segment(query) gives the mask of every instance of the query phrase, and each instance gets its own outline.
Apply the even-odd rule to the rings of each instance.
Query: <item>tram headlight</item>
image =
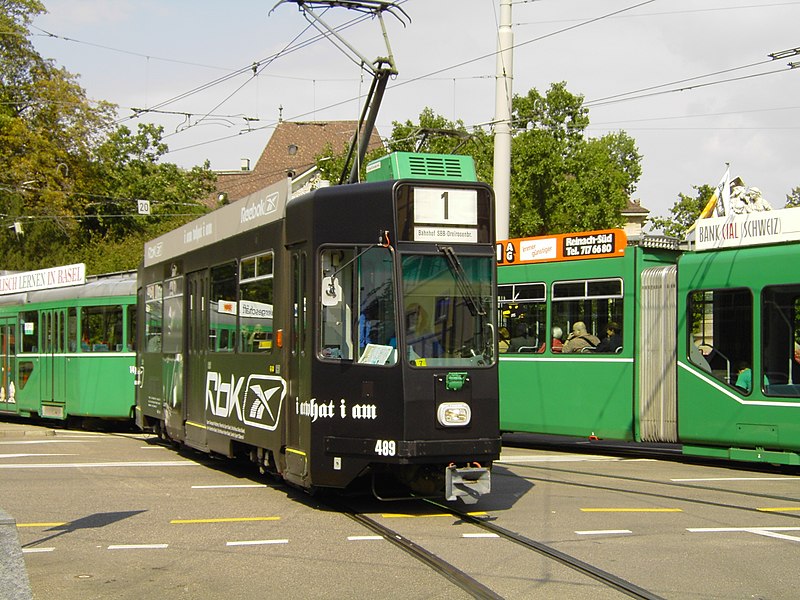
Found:
[[[471,419],[471,409],[469,405],[463,402],[446,402],[439,405],[437,412],[437,418],[440,425],[447,427],[465,426],[469,424]]]

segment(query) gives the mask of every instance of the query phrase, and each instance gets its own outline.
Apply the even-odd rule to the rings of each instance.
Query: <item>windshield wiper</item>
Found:
[[[486,316],[486,311],[484,305],[480,298],[475,294],[469,281],[466,276],[463,266],[451,246],[444,246],[438,245],[437,247],[444,255],[447,261],[449,267],[454,276],[458,288],[470,311],[473,316],[477,315]]]

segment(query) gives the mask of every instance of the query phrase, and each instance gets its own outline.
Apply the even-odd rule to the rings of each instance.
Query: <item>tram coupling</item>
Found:
[[[465,467],[460,468],[451,463],[445,470],[445,496],[448,501],[454,501],[459,499],[466,504],[475,504],[481,495],[491,492],[491,473],[489,468],[482,467],[479,463],[472,463]]]

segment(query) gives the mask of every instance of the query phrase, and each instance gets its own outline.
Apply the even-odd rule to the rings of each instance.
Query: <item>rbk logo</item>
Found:
[[[272,431],[276,430],[280,417],[282,404],[286,395],[286,383],[280,376],[260,375],[249,375],[245,390],[242,420],[245,424],[255,427]]]

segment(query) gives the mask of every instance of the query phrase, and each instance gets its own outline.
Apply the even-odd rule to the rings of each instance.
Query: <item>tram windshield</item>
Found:
[[[407,360],[414,366],[444,366],[453,367],[492,363],[494,359],[494,338],[492,324],[492,257],[457,256],[450,247],[445,247],[439,255],[407,255],[402,258],[403,327]]]

